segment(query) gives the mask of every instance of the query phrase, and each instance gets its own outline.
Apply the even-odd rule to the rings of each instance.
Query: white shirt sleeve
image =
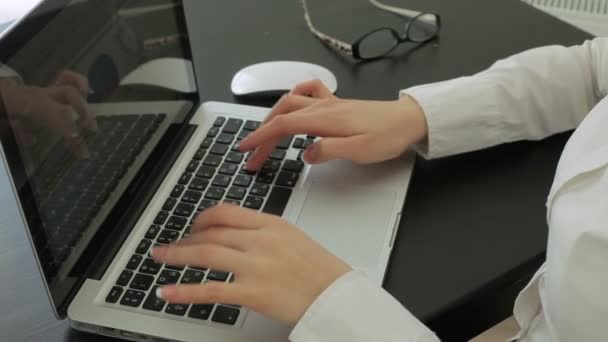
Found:
[[[437,83],[419,86],[402,91],[402,95],[410,95],[419,103],[425,113],[429,130],[427,142],[418,146],[418,151],[427,158],[433,158],[476,150],[503,143],[527,139],[541,139],[553,134],[575,128],[608,91],[608,38],[598,38],[575,47],[549,46],[530,50],[497,62],[490,68],[476,75]]]
[[[290,342],[332,342],[336,341],[365,342],[374,341],[383,342],[387,341],[412,342],[438,342],[439,339],[396,300],[380,287],[375,285],[362,274],[354,271],[340,278],[329,287],[312,305],[291,333]]]

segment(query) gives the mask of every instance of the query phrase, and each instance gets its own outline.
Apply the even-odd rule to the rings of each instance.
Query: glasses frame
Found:
[[[358,60],[373,60],[381,58],[389,54],[398,46],[406,42],[420,43],[424,43],[434,39],[438,36],[441,29],[441,18],[439,14],[430,12],[422,12],[383,4],[376,0],[367,0],[374,6],[378,8],[401,16],[405,18],[410,19],[405,28],[405,32],[401,34],[392,27],[384,27],[372,30],[358,39],[352,44],[346,42],[328,35],[318,30],[312,21],[309,10],[307,0],[300,0],[303,7],[305,20],[310,31],[314,35],[320,40],[331,47]],[[360,53],[360,47],[362,42],[370,36],[381,31],[390,31],[395,39],[395,45],[383,54],[373,57],[363,57]],[[410,32],[412,24],[426,15],[432,15],[436,18],[437,29],[436,33],[427,39],[419,40],[410,39]]]

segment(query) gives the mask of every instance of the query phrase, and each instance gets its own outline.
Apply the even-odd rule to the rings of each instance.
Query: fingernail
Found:
[[[310,145],[305,151],[303,155],[304,158],[307,163],[314,163],[318,156],[318,149],[316,145]]]
[[[152,250],[152,255],[155,260],[160,261],[164,260],[165,257],[167,253],[168,249],[167,247],[157,247]]]
[[[156,293],[155,293],[158,298],[163,299],[165,300],[170,299],[176,295],[177,294],[177,290],[175,286],[163,286],[165,287],[160,287],[156,289]]]
[[[238,144],[235,144],[235,149],[239,151],[240,151],[240,143],[236,143]]]

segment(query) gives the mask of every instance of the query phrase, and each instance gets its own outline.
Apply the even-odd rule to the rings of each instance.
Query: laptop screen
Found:
[[[78,284],[79,275],[73,269],[98,232],[102,224],[160,142],[164,144],[184,128],[199,98],[193,77],[182,76],[191,74],[191,56],[181,0],[45,0],[0,39],[0,132],[5,161],[11,175],[52,300],[56,306],[64,305],[67,298]],[[165,80],[175,76],[186,86],[168,87]]]

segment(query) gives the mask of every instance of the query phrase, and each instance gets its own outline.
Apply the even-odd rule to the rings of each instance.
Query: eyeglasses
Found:
[[[301,0],[304,11],[305,20],[311,33],[323,42],[335,49],[353,57],[359,60],[371,60],[380,58],[390,53],[399,45],[406,42],[423,43],[431,40],[438,36],[441,25],[440,15],[433,13],[425,13],[392,6],[381,3],[376,0],[368,0],[372,5],[383,10],[399,15],[408,19],[405,25],[403,34],[392,28],[387,27],[376,29],[364,35],[352,44],[347,43],[341,40],[332,37],[318,30],[312,22],[308,6],[307,0]]]

